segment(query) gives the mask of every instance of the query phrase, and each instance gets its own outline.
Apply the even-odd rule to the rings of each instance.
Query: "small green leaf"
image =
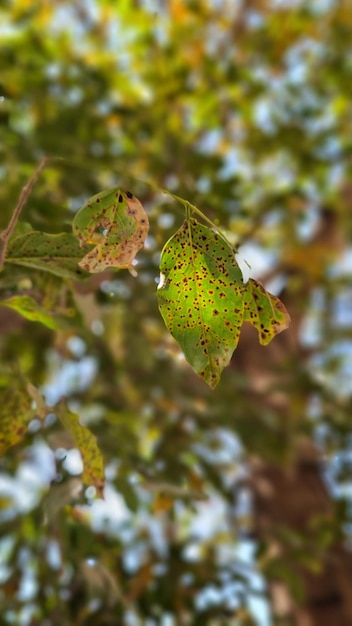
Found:
[[[298,572],[295,568],[293,568],[288,560],[282,557],[273,557],[263,569],[263,573],[268,580],[274,580],[283,581],[291,593],[294,599],[299,605],[303,602],[305,593],[304,590],[304,586],[302,574]]]
[[[48,413],[52,412],[52,409],[48,408],[42,396],[39,391],[32,383],[28,382],[27,385],[27,390],[30,396],[35,403],[36,407],[36,414],[40,419],[44,419]]]
[[[55,235],[36,231],[32,231],[11,241],[7,251],[6,262],[37,269],[52,273],[60,277],[64,277],[78,279],[88,276],[78,265],[85,253],[80,247],[76,237],[70,233],[63,233]]]
[[[103,459],[95,437],[88,428],[80,424],[78,415],[72,412],[62,404],[55,408],[55,413],[65,428],[71,435],[75,446],[79,451],[82,457],[84,469],[82,477],[83,483],[94,486],[98,497],[103,498],[103,492],[105,484],[104,467]]]
[[[187,359],[197,373],[212,389],[218,384],[222,370],[228,364],[237,345],[243,318],[243,283],[241,271],[236,261],[233,250],[217,233],[193,219],[186,221],[173,237],[167,242],[162,252],[160,268],[161,272],[158,294],[160,311],[167,327],[180,345]]]
[[[100,272],[109,267],[124,268],[129,268],[137,253],[143,245],[148,233],[149,225],[148,218],[140,201],[129,192],[124,193],[118,188],[113,188],[102,192],[90,198],[78,211],[73,221],[73,232],[78,238],[82,245],[89,243],[95,244],[94,248],[86,254],[79,264],[84,269],[92,273]]]
[[[127,507],[134,513],[136,513],[138,509],[139,504],[139,500],[135,489],[129,480],[127,476],[119,476],[115,478],[114,485],[123,498]]]
[[[254,279],[249,279],[245,286],[244,297],[244,321],[251,323],[258,330],[260,345],[266,345],[278,334],[287,328],[290,322],[290,317],[284,305],[277,297],[265,290],[262,284]]]
[[[21,441],[27,432],[27,427],[29,423],[35,416],[35,409],[33,408],[32,399],[28,392],[24,388],[12,387],[1,393],[0,414],[0,456],[3,456],[7,449]]]
[[[35,299],[29,296],[24,295],[22,296],[13,296],[9,299],[0,301],[0,305],[8,307],[13,309],[22,315],[22,316],[31,321],[39,322],[49,328],[55,330],[61,329],[65,323],[65,319],[61,317],[57,317],[46,311],[39,305]]]

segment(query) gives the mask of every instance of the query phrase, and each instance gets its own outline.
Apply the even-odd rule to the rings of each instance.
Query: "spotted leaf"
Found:
[[[70,411],[64,404],[60,404],[55,410],[57,416],[67,431],[71,434],[74,444],[81,454],[83,463],[83,470],[82,481],[87,485],[93,485],[96,489],[97,496],[103,498],[103,492],[105,483],[104,472],[104,465],[102,455],[97,444],[96,438],[91,431],[80,423],[78,415]]]
[[[1,391],[0,416],[0,457],[7,451],[7,449],[21,441],[27,433],[27,428],[29,423],[34,417],[36,412],[33,407],[32,398],[25,388],[16,385],[15,387],[8,388],[4,391]]]
[[[85,251],[81,249],[76,238],[70,233],[50,234],[36,231],[32,231],[17,237],[9,244],[6,257],[6,262],[45,271],[58,276],[76,279],[84,278],[89,275],[77,266],[85,253],[89,251],[89,246],[85,246]]]
[[[265,290],[262,284],[254,279],[249,279],[245,286],[244,295],[244,321],[251,323],[258,330],[260,345],[266,345],[278,334],[287,328],[290,322],[290,317],[284,305],[277,297]]]
[[[212,389],[218,384],[222,370],[228,364],[237,345],[243,318],[243,284],[241,271],[237,264],[233,251],[220,235],[193,219],[185,221],[183,225],[166,244],[162,252],[160,268],[161,276],[158,291],[158,296],[160,311],[168,329],[178,342],[187,359],[197,373]]]
[[[81,245],[94,244],[94,248],[88,252],[80,262],[80,267],[89,272],[94,273],[100,272],[109,267],[124,268],[130,268],[137,253],[142,248],[148,233],[149,225],[148,218],[140,201],[129,192],[124,193],[118,188],[113,188],[102,192],[90,198],[78,211],[73,221],[73,232],[80,241]]]

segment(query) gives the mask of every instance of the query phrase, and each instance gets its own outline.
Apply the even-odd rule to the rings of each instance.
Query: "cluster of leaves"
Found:
[[[261,345],[267,345],[275,335],[287,327],[289,316],[280,300],[268,292],[256,281],[251,278],[245,286],[232,248],[222,235],[199,223],[196,219],[188,217],[178,232],[166,243],[161,256],[161,277],[158,289],[160,309],[167,326],[182,348],[187,359],[201,378],[213,388],[218,384],[222,370],[227,366],[238,343],[240,330],[245,320],[257,327]],[[62,278],[85,278],[88,272],[99,273],[110,267],[118,269],[127,268],[137,277],[132,264],[137,253],[143,245],[148,233],[149,221],[140,201],[129,192],[124,193],[117,187],[95,195],[86,202],[76,214],[72,224],[73,235],[64,233],[57,235],[31,231],[10,241],[5,257],[5,262],[51,273]],[[25,433],[25,427],[35,415],[30,402],[30,395],[9,393],[9,406],[6,401],[2,407],[0,441],[3,453],[9,446],[17,443]],[[59,330],[73,324],[72,315],[66,307],[66,317],[50,310],[50,302],[45,307],[31,295],[13,295],[0,303],[18,312],[28,320],[39,322],[51,329]],[[61,406],[56,412],[61,422],[75,433],[74,442],[86,461],[83,480],[90,476],[99,496],[103,493],[103,468],[101,458],[89,436],[81,435],[76,425],[77,415],[64,413]],[[22,395],[24,406],[14,411],[13,402],[21,402]],[[36,411],[40,417],[45,418],[50,409]],[[82,257],[82,245],[86,254]]]

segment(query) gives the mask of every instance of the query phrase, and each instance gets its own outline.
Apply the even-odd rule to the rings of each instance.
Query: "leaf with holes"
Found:
[[[97,444],[96,438],[91,431],[80,423],[78,415],[72,412],[62,404],[55,408],[55,413],[67,431],[71,434],[74,444],[81,454],[84,468],[82,478],[83,483],[87,485],[92,485],[95,487],[97,496],[103,499],[103,492],[105,484],[104,471],[104,465],[102,455]]]
[[[26,434],[29,422],[34,418],[36,412],[33,406],[32,399],[29,393],[22,387],[17,386],[7,389],[1,393],[0,416],[0,457],[7,451],[7,449],[21,441]]]
[[[137,253],[143,246],[148,233],[149,225],[148,218],[140,201],[129,192],[124,193],[118,187],[100,193],[90,198],[78,211],[73,221],[73,232],[78,238],[83,246],[88,243],[96,244],[94,248],[86,254],[79,264],[85,270],[92,273],[100,272],[109,267],[121,268],[130,268]]]
[[[60,277],[79,279],[89,276],[78,265],[81,260],[83,255],[87,252],[91,246],[86,246],[83,252],[76,238],[72,233],[61,233],[56,235],[35,231],[31,231],[11,241],[7,250],[6,262],[49,272]]]
[[[277,297],[265,290],[262,284],[254,279],[249,279],[245,286],[244,295],[244,321],[251,323],[258,330],[260,345],[266,345],[278,334],[287,328],[290,322],[290,317],[284,305]]]
[[[220,235],[194,219],[187,220],[173,237],[167,242],[162,252],[160,268],[161,276],[158,288],[158,296],[160,311],[168,329],[180,345],[187,359],[197,373],[212,389],[218,384],[222,370],[227,366],[237,345],[243,318],[243,283],[241,271],[236,261],[232,248]]]

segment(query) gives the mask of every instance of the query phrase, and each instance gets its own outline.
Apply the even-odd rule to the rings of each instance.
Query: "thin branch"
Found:
[[[48,157],[44,157],[41,161],[25,186],[24,186],[20,195],[18,203],[14,210],[7,228],[0,233],[0,271],[1,271],[5,262],[7,248],[9,240],[15,228],[23,208],[31,193],[34,185],[48,161]]]

